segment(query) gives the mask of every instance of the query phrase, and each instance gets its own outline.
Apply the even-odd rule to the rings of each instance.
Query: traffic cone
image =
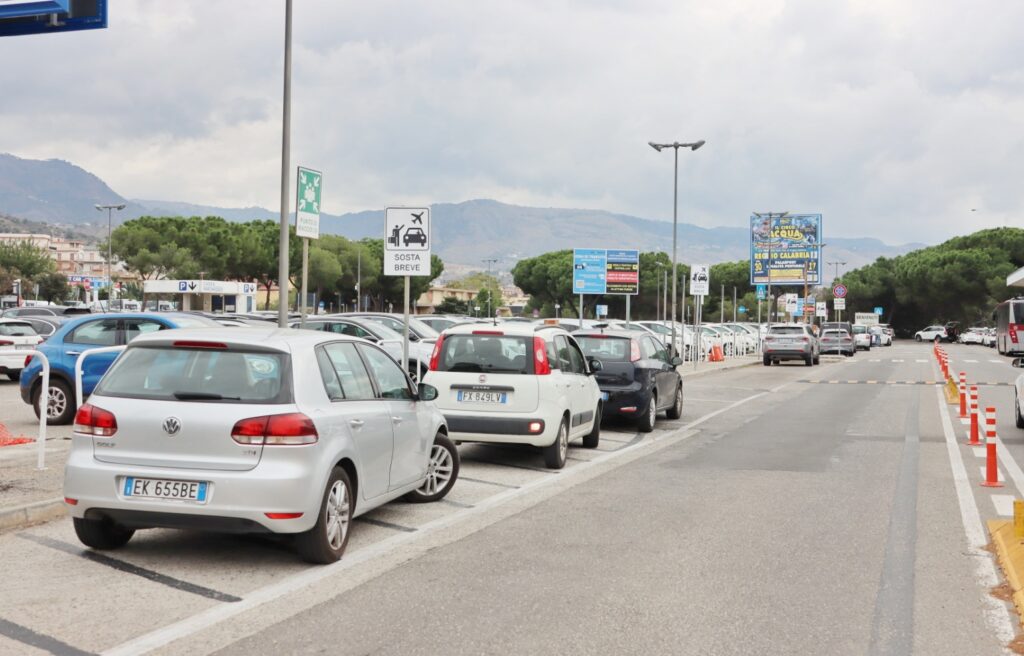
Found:
[[[996,433],[996,420],[994,407],[988,407],[986,410],[986,472],[985,479],[980,485],[987,487],[1002,487],[1003,485],[998,480]]]
[[[712,346],[712,349],[710,361],[713,362],[720,362],[724,361],[724,357],[721,346],[716,344]]]
[[[980,444],[979,437],[978,397],[978,389],[975,384],[970,387],[970,438],[969,445],[976,446]]]
[[[959,418],[967,418],[967,395],[966,372],[959,372],[959,383],[958,387],[959,397]]]

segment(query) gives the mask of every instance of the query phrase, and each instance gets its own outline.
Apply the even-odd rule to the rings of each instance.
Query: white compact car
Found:
[[[559,470],[565,465],[568,442],[582,438],[584,448],[598,447],[602,404],[601,391],[591,372],[601,369],[600,361],[586,359],[581,349],[569,333],[559,327],[514,323],[496,325],[476,324],[456,326],[445,330],[437,342],[424,381],[438,390],[437,405],[445,415],[452,439],[461,442],[482,442],[528,444],[542,449],[546,466]]]
[[[425,385],[414,388],[404,372],[382,349],[364,340],[321,332],[282,330],[270,327],[185,329],[155,332],[135,338],[115,361],[76,416],[71,449],[65,470],[64,493],[80,541],[98,550],[124,546],[138,528],[156,527],[292,534],[299,554],[310,563],[330,563],[341,557],[347,544],[352,519],[402,495],[415,503],[442,499],[456,482],[459,466],[458,451],[448,438],[444,418],[431,402],[437,390]]]
[[[941,340],[947,340],[947,332],[944,326],[936,325],[931,325],[915,333],[915,340],[919,342],[924,341],[932,341],[938,338]]]
[[[0,374],[4,374],[12,381],[18,381],[20,374],[26,363],[26,353],[32,350],[42,341],[42,337],[37,333],[31,324],[23,319],[11,318],[0,318]]]
[[[870,351],[872,342],[872,338],[867,326],[860,324],[855,324],[852,326],[853,330],[853,337],[856,349],[862,349]]]

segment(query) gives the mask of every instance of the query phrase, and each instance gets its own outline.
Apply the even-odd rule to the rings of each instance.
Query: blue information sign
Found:
[[[873,312],[877,315],[881,316],[883,313],[883,307],[875,307]]]
[[[574,249],[573,266],[573,294],[602,295],[606,293],[607,285],[606,277],[607,273],[607,251],[603,249]]]
[[[757,284],[756,287],[756,298],[759,300],[765,300],[767,297],[767,284]]]

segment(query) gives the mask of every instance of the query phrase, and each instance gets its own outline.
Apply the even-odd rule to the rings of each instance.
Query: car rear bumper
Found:
[[[646,408],[650,398],[650,392],[643,389],[638,385],[625,388],[617,388],[601,387],[602,395],[607,395],[607,399],[602,402],[602,416],[606,418],[626,416],[638,416]]]
[[[76,518],[110,517],[137,527],[199,528],[219,531],[293,533],[309,530],[317,520],[322,491],[315,471],[294,461],[276,462],[246,471],[231,471],[150,467],[104,463],[93,459],[90,443],[73,447],[65,468],[64,497],[77,500],[76,505],[68,505],[69,513]],[[208,482],[208,499],[205,503],[132,497],[124,495],[125,477]],[[291,519],[269,519],[265,513],[291,513],[302,512],[302,517]],[[75,436],[75,441],[88,439]]]
[[[775,360],[804,360],[812,355],[812,349],[809,345],[803,347],[788,349],[774,347],[770,348],[766,347],[763,351],[763,357]]]
[[[529,415],[513,414],[506,416],[459,414],[448,411],[444,413],[450,436],[452,440],[463,442],[481,442],[527,444],[540,447],[547,446],[554,442],[558,432],[558,422],[546,420],[533,414]],[[530,432],[530,423],[541,422],[541,430],[537,432]]]

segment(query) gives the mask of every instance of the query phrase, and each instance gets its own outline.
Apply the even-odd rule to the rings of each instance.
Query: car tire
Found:
[[[601,404],[599,403],[596,408],[594,422],[592,429],[588,434],[583,437],[582,444],[583,447],[588,449],[597,448],[599,444],[602,412]]]
[[[647,433],[652,432],[655,426],[657,413],[657,398],[655,394],[652,394],[648,403],[645,407],[644,411],[638,422],[638,428],[640,432]]]
[[[675,420],[681,418],[683,409],[683,394],[682,383],[680,383],[676,391],[675,400],[673,404],[666,412],[667,419]]]
[[[18,382],[20,377],[21,370],[18,370],[14,372],[7,372],[6,376],[10,381],[14,382]]]
[[[110,520],[106,519],[99,520],[80,518],[73,518],[73,524],[77,537],[84,545],[97,550],[110,550],[119,548],[125,545],[134,534],[135,530],[121,526]]]
[[[405,500],[412,503],[425,503],[438,501],[446,496],[457,480],[460,468],[460,459],[458,450],[453,442],[442,432],[438,432],[431,448],[427,477],[421,487],[405,495]]]
[[[354,497],[350,480],[347,473],[341,467],[334,467],[331,472],[324,489],[316,523],[311,530],[295,535],[295,548],[304,561],[315,564],[330,564],[340,559],[344,552],[349,538],[354,507]]]
[[[918,334],[919,335],[915,335],[915,340],[918,342],[922,342],[923,340],[922,336]]]
[[[805,360],[805,366],[811,367],[814,363],[813,360],[815,359],[811,356],[808,356]]]
[[[816,365],[820,365],[820,353],[819,355],[814,357],[813,360],[813,364]]]
[[[1015,423],[1016,427],[1024,429],[1024,417],[1022,417],[1019,398],[1015,393]]]
[[[543,453],[545,464],[549,469],[562,469],[565,465],[567,455],[569,426],[568,428],[568,419],[564,418],[559,426],[559,431],[554,442],[550,445],[543,447]]]
[[[764,357],[763,360],[763,365],[766,366],[771,366],[771,362],[770,358],[766,357]]]
[[[59,412],[52,417],[48,416],[47,425],[67,425],[73,420],[76,410],[74,398],[68,384],[62,380],[51,378],[50,383],[50,402],[54,404],[55,408],[60,408]],[[37,419],[40,415],[39,402],[41,383],[39,384],[33,398],[33,406]]]

